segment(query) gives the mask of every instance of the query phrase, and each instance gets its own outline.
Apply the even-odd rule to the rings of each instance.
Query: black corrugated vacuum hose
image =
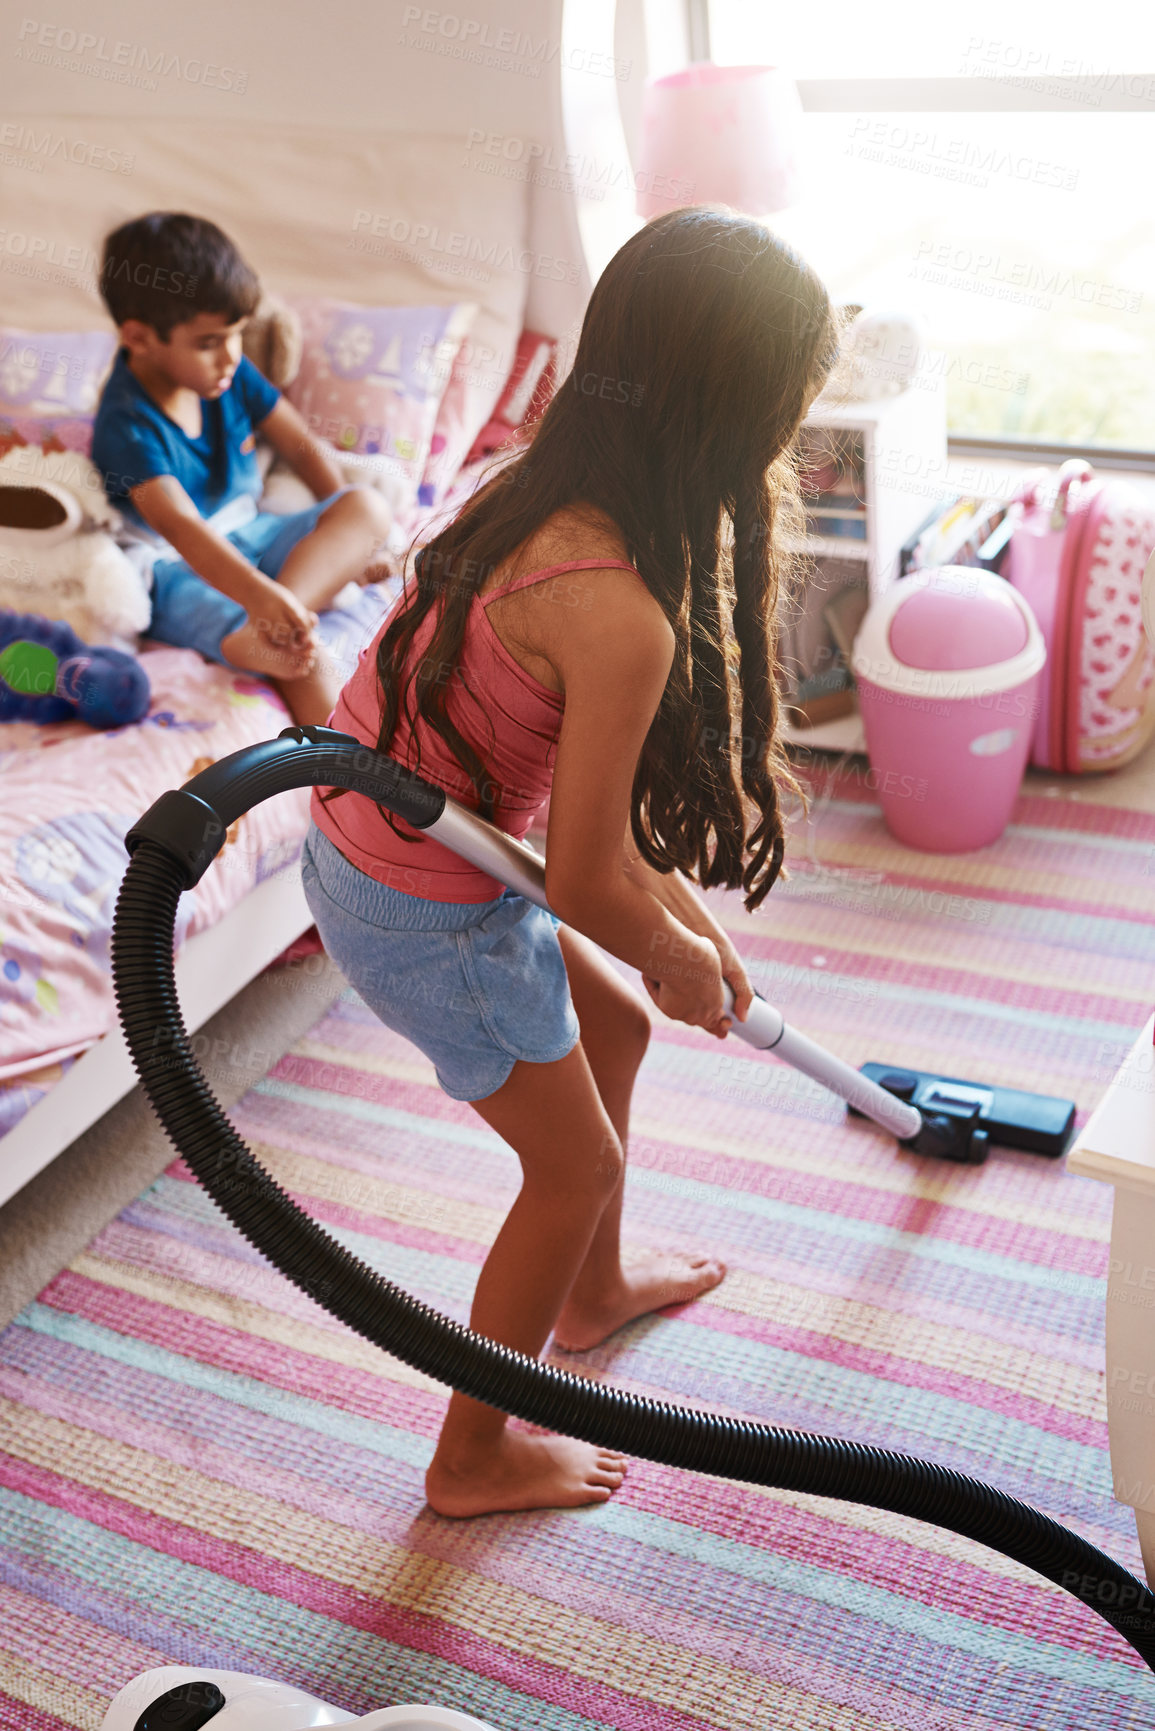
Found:
[[[132,856],[116,903],[111,966],[120,1017],[142,1086],[175,1146],[218,1206],[250,1243],[312,1299],[377,1346],[442,1383],[494,1407],[560,1433],[680,1468],[887,1509],[963,1534],[1028,1566],[1101,1613],[1155,1671],[1155,1597],[1147,1586],[1097,1548],[1033,1508],[982,1482],[936,1464],[882,1449],[655,1402],[557,1370],[477,1335],[418,1301],[348,1252],[285,1194],[234,1131],[199,1068],[188,1042],[175,989],[173,954],[177,900],[204,874],[236,816],[279,791],[315,783],[355,788],[395,810],[417,829],[436,821],[445,795],[387,758],[332,730],[295,728],[268,742],[236,752],[158,800],[125,838]]]

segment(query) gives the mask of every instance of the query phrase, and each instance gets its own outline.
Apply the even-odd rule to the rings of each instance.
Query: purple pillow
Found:
[[[42,332],[0,326],[0,416],[11,420],[30,418],[61,421],[89,418],[94,414],[102,385],[111,367],[119,341],[115,331]]]
[[[403,479],[414,499],[427,462],[437,415],[456,356],[476,317],[476,304],[371,307],[322,297],[293,297],[290,303],[301,319],[303,346],[301,366],[285,392],[314,434],[344,452],[378,456]]]

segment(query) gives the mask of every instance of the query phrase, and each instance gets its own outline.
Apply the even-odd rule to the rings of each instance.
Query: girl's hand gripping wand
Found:
[[[918,1153],[975,1164],[986,1158],[988,1135],[978,1123],[978,1107],[965,1103],[958,1109],[925,1110],[904,1101],[786,1023],[780,1012],[756,992],[745,1021],[732,1020],[730,1032],[756,1050],[769,1051],[823,1086]],[[545,860],[527,843],[516,840],[445,795],[443,812],[422,830],[547,911],[551,911],[545,893]],[[723,982],[726,1014],[733,1016],[734,994],[728,982]]]

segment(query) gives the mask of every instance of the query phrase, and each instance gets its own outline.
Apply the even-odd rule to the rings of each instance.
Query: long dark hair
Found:
[[[759,906],[780,873],[785,845],[779,785],[799,790],[778,740],[778,604],[797,568],[789,545],[804,529],[793,444],[801,421],[837,356],[839,326],[816,272],[762,224],[717,207],[692,207],[657,216],[627,241],[603,270],[588,303],[573,365],[518,453],[478,488],[454,520],[419,550],[414,561],[415,589],[382,634],[375,660],[383,705],[377,750],[388,753],[399,719],[407,654],[423,618],[442,601],[432,636],[411,677],[418,712],[448,746],[471,782],[481,814],[492,822],[499,794],[485,763],[446,714],[446,670],[457,669],[472,601],[487,577],[561,509],[591,507],[619,529],[628,556],[677,634],[671,674],[638,760],[631,796],[631,832],[641,856],[662,873],[681,868],[703,887],[744,888],[748,912]],[[472,694],[479,716],[488,716],[484,692]],[[406,708],[412,739],[421,755],[414,714]]]

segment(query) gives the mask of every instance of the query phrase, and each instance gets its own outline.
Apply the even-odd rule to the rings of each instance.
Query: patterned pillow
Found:
[[[370,307],[323,297],[292,297],[290,303],[301,319],[303,346],[302,365],[285,392],[313,433],[342,451],[380,457],[396,468],[411,499],[415,499],[429,454],[438,409],[447,387],[454,360],[479,310],[474,302],[443,306]]]
[[[90,455],[93,418],[101,387],[110,370],[119,341],[114,331],[36,332],[0,326],[0,455],[16,445],[37,445],[46,451],[67,449]]]
[[[422,506],[440,506],[460,470],[477,456],[496,447],[544,405],[551,387],[551,368],[557,345],[555,340],[532,331],[522,331],[511,362],[485,353],[469,338],[459,352],[435,424],[430,453],[417,499]],[[502,394],[487,420],[479,387],[497,376],[505,380]]]
[[[94,417],[54,418],[0,414],[0,460],[12,449],[19,447],[39,447],[45,455],[55,452],[73,451],[87,458],[91,457]]]
[[[556,372],[557,340],[526,329],[520,337],[513,367],[503,393],[486,425],[479,431],[468,452],[466,462],[473,463],[504,445],[515,430],[538,418],[548,404],[557,386]]]

